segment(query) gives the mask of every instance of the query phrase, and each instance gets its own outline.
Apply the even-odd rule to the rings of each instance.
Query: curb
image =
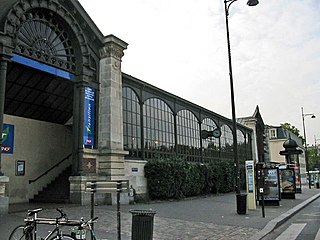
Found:
[[[261,239],[278,227],[282,224],[299,211],[315,200],[320,197],[320,193],[317,194],[313,196],[291,209],[279,216],[268,222],[268,224],[260,231],[249,239],[250,240],[259,240]]]

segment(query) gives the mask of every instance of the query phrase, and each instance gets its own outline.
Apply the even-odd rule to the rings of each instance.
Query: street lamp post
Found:
[[[224,0],[225,12],[226,24],[227,40],[228,50],[229,70],[230,82],[231,100],[232,116],[233,130],[232,128],[233,136],[233,144],[234,160],[236,175],[236,184],[235,188],[237,197],[239,194],[240,196],[240,172],[238,155],[237,136],[237,124],[236,119],[235,104],[234,95],[233,76],[232,71],[231,50],[230,44],[229,27],[229,23],[228,19],[229,15],[229,9],[232,3],[233,3],[239,0]],[[248,0],[247,5],[250,6],[255,6],[260,2],[257,0]],[[238,210],[238,205],[237,207]],[[238,200],[237,203],[238,204]]]
[[[319,140],[320,140],[320,139],[317,139],[315,135],[314,136],[315,146],[315,150],[317,165],[317,170],[319,170],[320,169],[319,162],[318,151],[317,140]]]
[[[315,118],[315,115],[312,113],[304,114],[303,109],[303,107],[301,107],[302,120],[303,126],[304,139],[305,141],[304,140],[305,150],[305,156],[306,168],[308,179],[309,190],[310,188],[311,190],[311,180],[309,172],[309,164],[308,160],[307,143],[306,135],[305,124],[305,117],[307,116],[311,116],[311,118]]]

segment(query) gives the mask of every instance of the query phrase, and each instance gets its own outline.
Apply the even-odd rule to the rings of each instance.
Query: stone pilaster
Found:
[[[2,134],[3,128],[2,130],[4,114],[5,94],[6,84],[7,70],[7,66],[12,56],[11,38],[7,37],[0,34],[0,213],[8,213],[9,205],[8,189],[7,188],[9,182],[9,178],[5,176],[2,170],[1,150],[2,144]]]
[[[244,125],[252,129],[253,130],[252,137],[252,141],[253,157],[254,161],[257,162],[259,161],[258,153],[257,142],[257,133],[256,129],[257,121],[255,118],[250,118],[245,120]]]
[[[0,214],[3,214],[8,213],[9,207],[9,198],[7,192],[7,186],[9,182],[9,178],[5,176],[0,176]]]
[[[6,38],[2,39],[1,38],[2,37],[0,34],[0,39],[1,39],[0,44],[0,148],[1,150],[2,142],[2,130],[4,112],[5,98],[6,81],[7,73],[7,66],[12,56],[12,48],[6,45],[7,43],[2,41]],[[4,175],[2,171],[1,165],[1,151],[0,153],[0,176]]]
[[[124,180],[125,171],[124,170],[124,157],[127,153],[123,148],[123,128],[122,105],[122,86],[121,59],[126,48],[127,44],[113,35],[109,35],[104,38],[104,46],[100,49],[99,86],[99,103],[97,127],[98,133],[98,149],[78,151],[79,155],[76,159],[81,158],[81,162],[78,163],[77,171],[78,175],[69,177],[70,185],[70,201],[74,203],[79,203],[82,205],[86,205],[90,204],[90,193],[85,192],[85,186],[87,181],[99,181]],[[114,203],[115,194],[108,194],[96,192],[95,195],[95,201],[100,204],[107,204]],[[121,202],[128,203],[129,201],[126,193],[121,193]],[[74,138],[79,141],[75,145],[80,148],[79,142],[83,136],[79,135]],[[76,103],[80,110],[77,112],[82,113],[83,109],[83,105]],[[81,129],[84,127],[79,123],[76,129]],[[80,95],[79,100],[83,99],[83,95],[79,90]],[[79,119],[84,118],[79,114]]]
[[[123,149],[123,127],[122,104],[122,84],[121,63],[121,59],[124,55],[123,51],[127,48],[127,44],[113,35],[105,36],[103,49],[100,49],[100,80],[99,103],[99,133],[98,137],[99,139],[98,146],[99,150],[98,165],[98,174],[101,175],[108,176],[112,180],[123,179],[124,175],[124,155],[128,154]]]

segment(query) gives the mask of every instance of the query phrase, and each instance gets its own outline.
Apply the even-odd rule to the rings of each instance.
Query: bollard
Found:
[[[152,240],[153,238],[153,230],[154,216],[156,213],[156,211],[150,210],[130,210],[130,213],[132,213],[132,224],[131,239],[134,240]]]

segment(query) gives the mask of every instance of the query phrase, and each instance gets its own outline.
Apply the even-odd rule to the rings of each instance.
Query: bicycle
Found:
[[[80,223],[77,228],[74,228],[71,233],[71,235],[74,239],[79,240],[86,240],[86,234],[88,230],[91,236],[91,240],[97,240],[93,227],[93,223],[98,219],[98,216],[87,221],[84,221],[83,217],[82,219],[81,217]]]
[[[59,226],[66,225],[74,226],[75,224],[79,225],[79,221],[75,222],[73,221],[69,222],[65,213],[59,208],[55,209],[60,213],[60,216],[54,219],[46,218],[38,218],[37,216],[38,212],[42,211],[42,208],[37,208],[39,209],[30,210],[29,209],[27,213],[28,217],[24,219],[25,224],[17,226],[11,233],[8,240],[37,240],[37,224],[55,225],[54,229],[51,231],[49,233],[45,238],[41,238],[41,240],[76,240],[71,235],[63,234],[61,230]]]

